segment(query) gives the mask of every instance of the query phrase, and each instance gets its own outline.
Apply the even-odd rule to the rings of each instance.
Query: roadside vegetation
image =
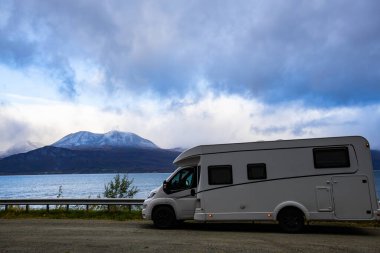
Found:
[[[36,218],[59,219],[97,219],[116,220],[120,221],[129,220],[137,220],[141,219],[141,210],[129,210],[128,208],[124,210],[110,210],[112,211],[104,210],[88,210],[90,211],[82,210],[71,210],[67,211],[62,209],[52,209],[48,211],[40,209],[26,211],[25,209],[15,208],[8,208],[8,210],[4,210],[0,211],[0,218],[6,219],[25,218]]]
[[[52,209],[48,211],[42,209],[26,211],[24,208],[12,207],[6,211],[4,210],[0,211],[0,219],[27,219],[31,218],[40,219],[77,219],[100,220],[114,220],[118,221],[137,220],[142,220],[141,210],[131,210],[131,211],[127,208],[116,210],[87,210],[70,209],[68,212],[64,209]],[[354,227],[380,227],[380,222],[378,221],[349,222],[343,221],[314,221],[309,224],[315,226],[321,226]],[[264,224],[269,222],[255,222],[255,224]]]
[[[125,173],[122,178],[118,173],[109,183],[104,186],[104,190],[103,195],[106,198],[133,198],[139,191],[139,189],[135,186],[133,186],[133,179],[129,179],[127,175]]]
[[[66,205],[52,205],[49,210],[43,209],[28,209],[24,206],[8,206],[7,210],[0,210],[0,218],[10,219],[17,218],[39,218],[62,219],[97,219],[120,220],[120,221],[127,220],[134,220],[141,219],[141,211],[139,206],[125,207],[127,206],[112,205],[108,206],[102,205],[89,205],[87,211],[84,205],[78,205],[74,206],[70,205],[70,209],[66,211]],[[113,179],[104,186],[103,198],[133,198],[139,191],[138,187],[133,186],[133,179],[129,179],[127,175],[120,176],[118,173]],[[63,198],[64,194],[62,186],[59,186],[57,198]],[[97,197],[102,198],[99,194]]]

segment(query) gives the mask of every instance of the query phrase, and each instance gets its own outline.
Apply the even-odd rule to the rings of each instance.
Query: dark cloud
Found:
[[[0,27],[0,62],[14,68],[18,68],[39,67],[44,69],[47,75],[59,80],[58,91],[62,94],[64,98],[74,99],[77,93],[75,87],[75,74],[69,64],[67,55],[61,56],[61,45],[65,42],[62,40],[58,43],[54,40],[54,36],[50,37],[49,35],[53,30],[48,29],[49,24],[45,22],[39,14],[32,9],[36,7],[32,1],[26,3],[6,1],[9,5],[6,5],[8,13],[8,17],[4,18]]]
[[[275,126],[265,127],[251,126],[250,131],[255,135],[259,134],[264,135],[268,135],[270,136],[271,134],[284,133],[288,130],[287,127],[281,126]]]
[[[49,70],[49,75],[61,81],[59,88],[60,93],[65,97],[71,99],[75,99],[77,92],[75,86],[75,73],[65,57],[57,56],[56,54],[56,56],[45,63],[45,65]]]
[[[260,135],[270,136],[276,134],[285,134],[289,131],[294,137],[315,136],[314,130],[319,130],[325,128],[343,129],[348,126],[351,127],[357,127],[361,123],[355,120],[344,120],[336,119],[336,115],[332,116],[322,116],[318,119],[302,120],[297,121],[292,124],[288,124],[287,122],[283,122],[279,125],[261,126],[257,124],[252,124],[249,131],[255,135],[259,134]]]
[[[235,51],[232,58],[222,51],[212,65],[210,78],[220,83],[233,84],[239,88],[249,88],[252,94],[261,96],[273,102],[291,99],[303,99],[309,102],[318,102],[322,99],[331,103],[353,103],[379,100],[380,88],[380,74],[379,70],[380,49],[377,45],[380,41],[380,19],[375,10],[380,7],[377,2],[360,2],[348,5],[346,1],[336,1],[332,2],[314,1],[321,5],[313,5],[312,1],[296,2],[286,1],[264,6],[258,6],[251,16],[252,20],[246,28],[247,32],[241,41],[236,43]]]
[[[16,67],[23,67],[28,65],[32,63],[35,52],[35,48],[32,43],[24,42],[20,40],[12,40],[7,38],[6,35],[0,33],[0,61],[8,65]]]
[[[1,61],[12,61],[17,65],[42,64],[63,82],[59,89],[68,97],[75,98],[75,71],[71,66],[72,61],[89,60],[106,72],[105,86],[110,93],[126,89],[141,93],[149,91],[165,97],[182,96],[193,89],[198,80],[207,80],[211,88],[258,97],[273,103],[291,100],[303,100],[310,105],[320,105],[365,104],[380,101],[380,29],[379,0],[347,2],[342,0],[330,1],[317,0],[292,1],[98,1],[67,1],[15,1],[7,25],[1,28],[0,51]],[[19,35],[10,40],[8,35]]]

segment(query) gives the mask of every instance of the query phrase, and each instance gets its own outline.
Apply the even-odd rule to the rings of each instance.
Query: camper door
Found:
[[[178,171],[167,183],[167,194],[176,201],[178,218],[182,219],[193,218],[194,213],[195,209],[195,205],[196,199],[195,194],[191,194],[194,192],[197,185],[196,167],[187,167]]]

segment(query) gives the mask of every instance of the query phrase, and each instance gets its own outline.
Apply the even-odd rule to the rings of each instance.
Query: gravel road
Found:
[[[275,224],[208,224],[186,223],[179,228],[171,230],[156,230],[149,221],[141,221],[76,220],[28,219],[0,219],[0,252],[293,252],[380,252],[380,228],[358,228],[338,226],[308,226],[303,234],[283,234]]]

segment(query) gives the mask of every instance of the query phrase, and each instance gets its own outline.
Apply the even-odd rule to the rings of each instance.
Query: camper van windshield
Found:
[[[179,191],[189,189],[193,187],[194,181],[195,168],[193,167],[189,167],[178,171],[170,180],[168,183],[169,190],[175,192],[175,191]]]

